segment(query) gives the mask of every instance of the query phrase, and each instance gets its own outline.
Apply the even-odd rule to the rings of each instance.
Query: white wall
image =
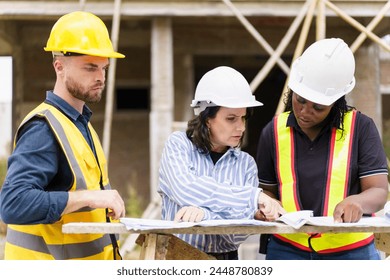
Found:
[[[8,56],[0,56],[0,158],[5,158],[9,156],[11,150],[12,128],[12,57]]]

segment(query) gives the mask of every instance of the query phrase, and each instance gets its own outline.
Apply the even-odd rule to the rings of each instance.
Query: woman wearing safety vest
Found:
[[[241,151],[240,147],[246,127],[246,121],[250,114],[250,108],[263,105],[256,101],[248,83],[242,74],[230,67],[220,66],[209,71],[201,79],[196,88],[195,97],[191,105],[194,109],[196,115],[188,124],[186,132],[177,131],[171,134],[165,145],[160,165],[159,192],[162,198],[162,219],[167,220],[186,221],[195,222],[203,220],[220,219],[253,219],[255,214],[260,209],[269,220],[274,220],[281,214],[285,213],[276,200],[260,191],[255,160],[247,153]],[[237,234],[211,235],[179,234],[178,237],[200,250],[222,260],[231,260],[238,259],[237,248],[248,236]]]
[[[124,216],[125,212],[124,202],[117,191],[111,189],[107,172],[107,163],[98,136],[89,121],[92,113],[85,103],[95,103],[100,101],[105,84],[105,77],[109,64],[109,58],[123,58],[123,55],[114,51],[105,25],[97,16],[86,12],[73,12],[61,17],[53,26],[45,50],[53,53],[53,65],[56,75],[56,82],[53,90],[47,92],[46,100],[26,116],[16,133],[13,152],[8,161],[8,170],[1,193],[1,213],[3,221],[8,224],[5,251],[5,259],[38,259],[42,260],[61,259],[121,259],[115,235],[99,234],[62,234],[62,224],[72,222],[110,222]]]
[[[357,222],[364,215],[370,215],[382,209],[387,199],[388,189],[386,157],[379,134],[372,119],[346,104],[345,95],[352,91],[355,85],[355,60],[352,52],[343,40],[336,38],[319,40],[313,44],[293,63],[288,84],[288,91],[286,101],[286,112],[277,116],[263,129],[258,144],[257,161],[261,186],[265,192],[280,200],[287,212],[303,210],[312,210],[315,216],[333,216],[335,222]],[[264,248],[265,243],[261,242],[261,252],[266,252],[266,259],[297,260],[344,260],[359,259],[363,260],[380,258],[374,244],[374,237],[372,233],[299,233],[295,234],[274,234],[268,238],[268,246]]]

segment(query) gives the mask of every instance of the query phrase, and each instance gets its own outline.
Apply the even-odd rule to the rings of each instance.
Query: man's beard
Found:
[[[95,94],[91,93],[91,91],[84,88],[81,84],[76,82],[72,79],[70,77],[65,83],[66,89],[67,87],[68,92],[72,94],[72,96],[87,103],[98,103],[101,99],[102,93],[104,89],[104,85],[102,83],[98,83],[93,87],[98,86],[103,86],[103,87],[100,91],[94,90],[96,92]]]

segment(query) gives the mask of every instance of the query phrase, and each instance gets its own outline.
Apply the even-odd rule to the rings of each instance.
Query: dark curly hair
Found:
[[[330,112],[327,118],[327,119],[331,124],[331,126],[341,130],[343,136],[344,128],[344,117],[346,113],[355,109],[354,107],[348,105],[346,101],[345,96],[342,96],[334,103]],[[284,95],[285,111],[292,111],[292,100],[293,92],[289,87],[288,90]]]
[[[189,121],[188,121],[186,133],[187,136],[194,145],[198,148],[201,153],[205,154],[209,153],[212,149],[212,144],[210,140],[210,135],[209,130],[207,125],[207,121],[216,117],[217,112],[220,110],[221,106],[214,106],[212,107],[208,107],[197,116]],[[253,111],[252,108],[247,108],[246,119],[253,115]]]

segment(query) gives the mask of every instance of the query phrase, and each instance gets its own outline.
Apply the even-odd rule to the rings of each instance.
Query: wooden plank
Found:
[[[188,2],[180,1],[123,1],[121,8],[121,15],[125,17],[155,17],[162,16],[179,17],[186,16],[190,17],[197,16],[201,17],[210,16],[224,17],[228,16],[232,16],[232,13],[223,3],[214,1],[186,1]],[[59,1],[54,2],[40,1],[16,1],[0,1],[0,19],[43,19],[58,18],[58,16],[76,10],[80,9],[80,4],[76,1],[69,2]],[[240,1],[235,4],[244,16],[286,16],[295,17],[299,12],[299,10],[305,1]],[[338,7],[354,17],[373,17],[377,15],[379,11],[386,1],[370,1],[333,1]],[[101,17],[111,18],[114,11],[114,3],[110,2],[87,1],[85,4],[85,9]],[[336,15],[331,11],[327,10],[326,16],[333,17]]]
[[[140,259],[150,259],[153,255],[155,260],[215,260],[215,258],[201,251],[180,239],[175,236],[171,234],[157,234],[156,244],[146,244],[149,235],[156,235],[156,234],[142,234],[137,238],[136,243],[141,246],[141,250]],[[146,254],[147,250],[147,246],[153,246],[155,250],[153,254],[151,247],[149,250],[150,255],[148,257]]]
[[[355,226],[351,227],[317,226],[313,226],[305,225],[298,229],[295,229],[283,223],[275,223],[275,226],[220,226],[202,227],[198,226],[187,228],[166,229],[150,230],[127,230],[125,225],[120,223],[69,223],[63,225],[63,232],[69,234],[76,233],[74,234],[87,233],[115,233],[119,234],[132,233],[149,233],[172,234],[182,233],[185,234],[250,234],[273,233],[291,233],[304,232],[308,233],[317,232],[368,232],[383,233],[390,232],[390,224],[387,226]]]
[[[197,226],[189,228],[164,229],[154,230],[127,230],[125,225],[120,223],[68,223],[63,226],[63,232],[68,234],[77,233],[141,233],[135,242],[142,247],[141,250],[140,259],[164,259],[169,260],[202,259],[209,259],[211,257],[171,234],[176,233],[199,234],[250,234],[273,233],[290,233],[305,232],[309,233],[318,232],[375,232],[375,243],[378,249],[384,252],[388,255],[390,254],[390,225],[378,227],[374,226],[335,227],[333,226],[311,226],[305,225],[298,229],[295,229],[285,224],[275,223],[275,226],[225,226],[203,227]]]
[[[386,253],[386,256],[390,256],[390,233],[375,233],[375,244],[377,249],[381,251]]]
[[[207,254],[199,250],[187,243],[177,237],[173,235],[169,235],[166,253],[166,259],[169,260],[210,260],[215,259],[214,257]]]
[[[124,224],[118,223],[75,223],[77,222],[73,223],[64,224],[62,228],[64,234],[65,233],[115,233],[119,234],[123,233],[128,233],[128,232]]]
[[[155,259],[162,260],[168,259],[166,257],[166,256],[169,249],[169,240],[172,235],[159,234],[157,237],[157,243],[156,250]]]
[[[1,221],[0,222],[0,234],[6,234],[7,230],[7,225]]]
[[[152,234],[148,234],[145,236],[145,240],[142,246],[140,257],[140,259],[147,260],[152,260],[156,259],[156,254],[157,238],[157,234],[154,234],[150,233]]]

